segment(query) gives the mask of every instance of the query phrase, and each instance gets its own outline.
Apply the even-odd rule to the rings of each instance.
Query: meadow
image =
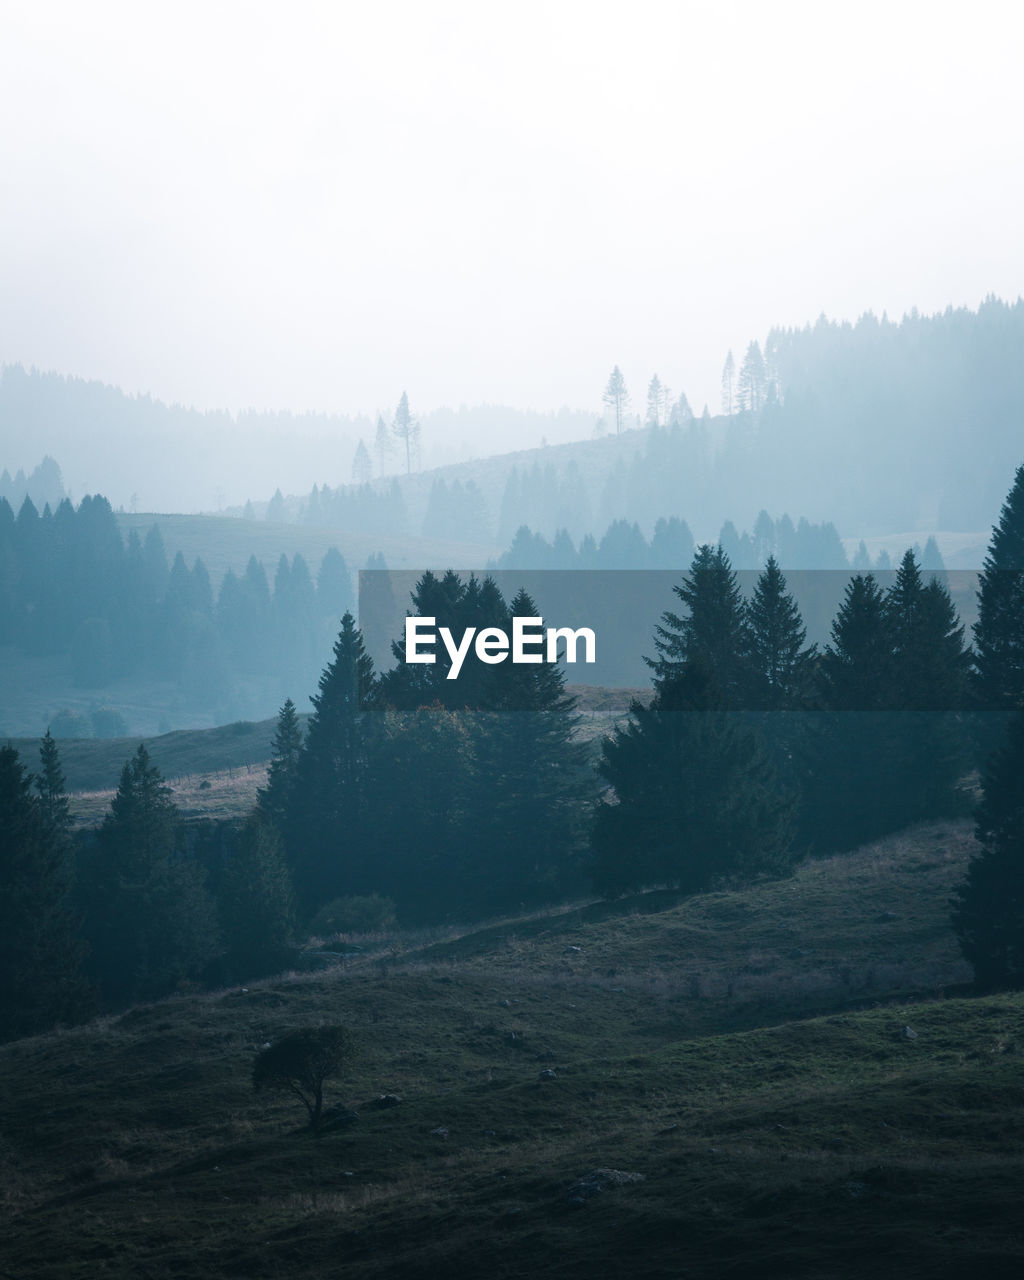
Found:
[[[324,969],[213,992],[182,995],[0,1048],[0,1182],[5,1208],[0,1267],[18,1277],[321,1277],[850,1276],[1016,1276],[1024,1250],[1016,1225],[1022,1177],[1024,996],[974,997],[947,921],[948,898],[974,846],[966,823],[930,823],[841,858],[806,862],[792,878],[685,898],[663,891],[617,902],[588,902],[478,927],[313,940]],[[337,1116],[313,1135],[296,1100],[254,1094],[248,1077],[258,1049],[294,1027],[336,1021],[352,1029],[357,1048],[327,1092]]]

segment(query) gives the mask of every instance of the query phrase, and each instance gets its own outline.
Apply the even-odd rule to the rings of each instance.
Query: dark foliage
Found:
[[[977,986],[983,990],[1024,986],[1024,713],[1018,713],[1010,724],[1005,742],[992,756],[983,774],[983,799],[977,811],[976,833],[983,850],[969,865],[966,881],[957,891],[952,919],[964,956],[973,965]]]
[[[0,1040],[40,1031],[58,1021],[73,1021],[89,1010],[90,993],[81,973],[83,951],[78,932],[79,922],[71,906],[66,807],[59,762],[52,739],[44,747],[44,773],[39,797],[32,795],[32,780],[13,747],[0,747]]]
[[[598,891],[610,896],[665,882],[693,892],[733,877],[748,878],[759,873],[782,874],[792,865],[791,846],[795,797],[778,783],[774,768],[758,735],[735,713],[724,710],[715,671],[700,654],[684,662],[680,670],[660,679],[650,707],[633,702],[629,724],[604,743],[600,772],[612,790],[597,808],[593,832],[592,878]]]
[[[258,1091],[290,1092],[302,1102],[307,1111],[310,1129],[317,1130],[322,1117],[324,1088],[327,1080],[339,1074],[342,1064],[351,1053],[351,1035],[340,1024],[295,1030],[259,1052],[252,1069],[253,1088]]]
[[[90,966],[106,1003],[163,995],[183,982],[198,980],[220,949],[214,904],[206,888],[204,870],[179,847],[179,820],[170,792],[142,744],[123,768],[118,789],[93,845],[84,858],[79,890],[85,909],[85,930],[91,946]]]

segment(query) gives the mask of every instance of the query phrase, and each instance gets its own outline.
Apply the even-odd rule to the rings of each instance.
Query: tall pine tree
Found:
[[[178,811],[157,767],[153,765],[143,743],[124,766],[116,795],[97,835],[96,845],[81,882],[86,911],[86,933],[92,947],[91,964],[107,1003],[163,995],[180,983],[199,979],[208,963],[219,953],[219,940],[214,903],[207,891],[204,870],[178,847]]]
[[[988,711],[1011,712],[1024,708],[1024,468],[1022,464],[1017,470],[1014,482],[995,527],[979,580],[978,599],[978,618],[974,626],[975,686],[979,706]]]
[[[959,887],[954,901],[953,924],[964,956],[973,965],[977,986],[983,990],[1024,987],[1024,712],[1018,712],[1010,723],[1003,745],[993,753],[982,776],[983,799],[976,813],[976,833],[983,851],[970,861],[965,882]]]
[[[610,896],[666,882],[691,893],[730,878],[784,873],[793,863],[792,844],[795,798],[779,781],[762,741],[738,715],[724,710],[720,687],[710,663],[700,654],[686,660],[681,668],[659,678],[650,706],[634,700],[628,724],[604,742],[599,770],[610,789],[596,810],[592,839],[592,878],[598,891]]]
[[[70,873],[65,823],[59,801],[48,810],[45,799],[32,795],[32,780],[13,746],[0,747],[0,1040],[40,1031],[57,1021],[76,1019],[87,1010],[91,997],[81,973],[83,950],[70,900]],[[52,782],[60,772],[54,749],[49,755]]]
[[[723,708],[738,709],[747,705],[751,683],[749,659],[750,641],[745,605],[728,557],[721,548],[704,544],[697,549],[687,576],[673,590],[687,608],[685,616],[667,610],[656,628],[654,642],[658,657],[646,660],[653,669],[657,683],[669,679],[689,660],[699,657],[716,685],[718,698]]]
[[[302,909],[310,915],[326,902],[345,893],[365,892],[365,877],[373,862],[368,837],[369,810],[368,789],[374,751],[380,738],[381,718],[371,707],[377,686],[372,663],[351,613],[345,613],[330,663],[320,676],[303,748],[298,758],[285,831],[285,843]]]

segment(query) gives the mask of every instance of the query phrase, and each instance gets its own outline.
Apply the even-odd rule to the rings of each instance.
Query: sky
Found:
[[[0,359],[95,379],[200,408],[266,408],[373,414],[407,390],[415,410],[479,403],[595,410],[613,364],[620,365],[638,410],[651,375],[717,412],[722,361],[774,327],[887,311],[890,317],[1024,294],[1024,78],[1018,73],[1024,11],[1017,3],[773,3],[553,0],[542,3],[215,3],[0,3]]]

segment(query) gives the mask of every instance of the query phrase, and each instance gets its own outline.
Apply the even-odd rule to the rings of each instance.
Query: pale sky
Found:
[[[1020,75],[1024,10],[1018,3],[742,3],[714,2],[380,3],[0,3],[0,359],[100,380],[199,407],[316,409],[350,414],[394,405],[404,388],[417,409],[482,402],[598,410],[611,365],[619,363],[639,409],[651,374],[716,412],[722,359],[777,324],[941,308],[1024,294],[1024,76]]]

